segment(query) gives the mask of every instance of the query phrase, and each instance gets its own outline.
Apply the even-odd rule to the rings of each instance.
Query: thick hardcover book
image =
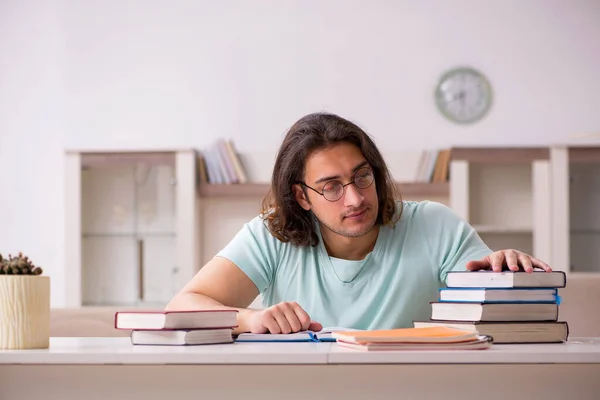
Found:
[[[487,270],[479,271],[453,271],[448,273],[446,283],[447,287],[452,287],[505,288],[531,288],[535,287],[554,288],[561,288],[566,286],[566,274],[562,271],[544,272],[546,271],[536,271],[529,273],[522,271],[515,272],[511,271],[495,272]]]
[[[218,328],[231,328],[237,326],[237,310],[202,310],[180,311],[137,311],[120,311],[115,313],[115,329],[122,329],[154,330],[171,329],[195,329]]]
[[[558,317],[558,304],[554,303],[479,303],[457,302],[431,302],[432,309],[431,320],[474,321],[556,321]]]
[[[550,322],[541,321],[539,322],[529,322],[505,321],[490,322],[450,321],[414,321],[414,327],[431,327],[440,326],[477,332],[482,335],[491,336],[495,344],[518,343],[558,343],[566,341],[569,335],[569,328],[566,321]]]

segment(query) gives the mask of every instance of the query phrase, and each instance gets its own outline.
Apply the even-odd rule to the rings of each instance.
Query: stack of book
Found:
[[[133,311],[120,311],[115,313],[115,329],[131,330],[131,342],[135,345],[193,345],[230,343],[234,341],[232,331],[237,325],[237,310],[206,310],[184,311],[148,311],[137,310]]]
[[[339,346],[364,351],[401,350],[480,350],[491,348],[492,338],[473,332],[445,327],[425,327],[421,328],[403,328],[387,330],[341,331],[331,333]]]
[[[560,298],[557,290],[566,286],[566,274],[560,271],[550,272],[536,271],[531,273],[507,271],[503,272],[481,271],[474,272],[458,271],[448,273],[447,287],[439,290],[439,300],[431,303],[431,317],[429,321],[414,321],[414,327],[447,327],[477,332],[482,335],[492,336],[494,343],[556,343],[566,341],[569,333],[567,321],[558,321]]]

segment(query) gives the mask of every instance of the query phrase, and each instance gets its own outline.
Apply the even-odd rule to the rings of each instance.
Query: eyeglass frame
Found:
[[[340,184],[342,188],[341,194],[336,200],[331,200],[326,197],[323,192],[320,192],[312,187],[301,181],[295,182],[309,189],[322,196],[326,200],[330,202],[334,202],[338,201],[345,196],[345,191],[347,186],[354,184],[356,188],[361,189],[366,189],[372,186],[375,181],[374,171],[369,166],[363,166],[354,172],[352,176],[352,180],[348,183],[344,184],[340,181],[336,179],[329,180],[325,182],[324,187],[332,182],[335,182]],[[372,181],[367,186],[363,187],[356,185],[356,175],[363,170],[368,170],[372,175]]]

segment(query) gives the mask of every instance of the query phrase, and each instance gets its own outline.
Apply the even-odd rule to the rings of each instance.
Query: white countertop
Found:
[[[65,338],[51,337],[49,349],[11,350],[0,350],[0,364],[326,364],[330,343],[236,343],[212,345],[184,346],[162,346],[132,345],[129,337],[93,338]]]
[[[329,350],[328,364],[375,364],[397,363],[462,364],[519,363],[591,363],[600,364],[600,338],[574,338],[565,343],[541,344],[497,344],[486,350],[464,350],[426,351],[362,352],[335,345]]]
[[[53,338],[48,349],[12,350],[0,350],[0,364],[140,364],[153,365],[176,364],[371,364],[479,364],[516,363],[591,363],[600,364],[600,338],[572,338],[567,343],[557,344],[544,344],[494,345],[488,350],[410,351],[365,352],[340,347],[333,343],[238,343],[218,345],[194,346],[150,346],[132,345],[129,338]]]

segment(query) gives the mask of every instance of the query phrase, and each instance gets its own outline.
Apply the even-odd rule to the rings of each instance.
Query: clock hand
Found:
[[[460,91],[458,94],[458,98],[462,106],[464,107],[465,103],[465,99],[466,95],[464,91]]]

